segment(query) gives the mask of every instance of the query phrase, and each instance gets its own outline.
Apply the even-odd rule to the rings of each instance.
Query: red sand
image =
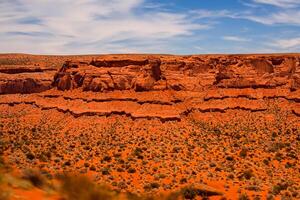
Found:
[[[18,169],[37,168],[46,173],[54,174],[62,171],[86,174],[98,183],[107,183],[113,188],[136,193],[151,193],[176,191],[187,185],[212,188],[224,194],[209,199],[236,199],[244,193],[253,198],[265,199],[270,196],[295,199],[300,198],[299,154],[300,146],[300,75],[300,54],[248,55],[198,55],[188,56],[154,55],[51,56],[14,55],[5,54],[0,56],[0,129],[3,144],[1,149],[6,161]],[[151,187],[151,183],[156,183],[155,188]]]

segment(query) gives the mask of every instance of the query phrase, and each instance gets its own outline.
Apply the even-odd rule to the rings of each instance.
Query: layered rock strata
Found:
[[[89,115],[109,116],[115,114],[128,116],[134,119],[143,118],[151,119],[156,118],[163,120],[178,120],[192,112],[225,112],[229,110],[243,110],[253,112],[261,112],[266,111],[275,105],[297,116],[300,116],[300,76],[299,55],[221,55],[191,56],[145,55],[86,56],[75,58],[63,57],[66,61],[59,67],[48,66],[44,63],[37,63],[29,65],[16,64],[12,65],[0,65],[0,104],[29,104],[44,109],[55,109],[65,113],[69,113],[77,117]]]

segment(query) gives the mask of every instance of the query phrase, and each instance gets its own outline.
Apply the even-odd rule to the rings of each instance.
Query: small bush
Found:
[[[191,200],[196,198],[197,194],[197,192],[194,188],[188,187],[186,188],[185,188],[182,190],[182,194],[185,199],[191,199]]]
[[[147,184],[144,186],[144,190],[147,190],[156,189],[160,187],[160,184],[156,182],[151,182],[153,183]]]
[[[246,193],[242,193],[244,194],[239,195],[238,200],[250,200],[250,199]]]
[[[243,171],[242,172],[239,176],[238,178],[240,179],[244,179],[248,180],[252,178],[253,176],[254,178],[254,175],[253,170],[249,169]]]
[[[91,171],[96,171],[96,168],[93,164],[90,168]]]
[[[286,190],[288,188],[288,184],[283,182],[281,182],[277,184],[272,187],[272,194],[277,195],[283,190]]]
[[[30,160],[32,160],[36,157],[35,156],[32,152],[28,152],[26,155],[26,158]]]
[[[239,155],[241,158],[245,158],[247,155],[247,149],[243,148],[240,152]]]
[[[181,184],[187,183],[187,179],[185,178],[181,178],[180,181]]]
[[[137,170],[133,168],[129,168],[128,171],[128,173],[135,173],[136,171]]]
[[[62,183],[63,181],[61,192],[64,197],[68,200],[111,200],[116,194],[107,188],[103,186],[102,187],[98,187],[87,178],[86,177],[66,176],[62,178]]]
[[[3,168],[4,166],[4,160],[0,155],[0,168]]]
[[[22,178],[27,180],[31,182],[33,186],[40,188],[44,187],[45,185],[46,187],[47,182],[45,177],[39,172],[34,170],[25,170],[23,173],[23,174]]]
[[[110,173],[108,168],[104,168],[101,170],[102,174],[103,175],[109,175]]]

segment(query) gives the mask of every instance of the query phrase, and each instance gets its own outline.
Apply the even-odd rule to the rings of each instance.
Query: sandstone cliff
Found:
[[[253,112],[268,110],[269,100],[276,100],[279,106],[296,115],[300,115],[299,107],[300,97],[300,68],[299,64],[300,56],[296,55],[208,55],[196,56],[144,55],[118,55],[96,56],[62,57],[47,57],[42,59],[38,57],[29,57],[27,62],[17,61],[0,65],[0,90],[1,98],[0,103],[25,103],[33,104],[43,109],[55,109],[73,114],[74,116],[89,115],[102,115],[107,116],[113,114],[127,115],[133,118],[158,118],[162,120],[179,120],[193,111],[208,112],[224,112],[228,110],[248,110]],[[30,94],[22,97],[18,94]],[[2,94],[16,94],[6,96]]]

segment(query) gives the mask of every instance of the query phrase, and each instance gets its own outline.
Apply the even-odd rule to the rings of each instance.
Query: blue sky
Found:
[[[78,54],[101,53],[161,53],[184,54],[219,53],[245,53],[300,52],[300,0],[159,0],[32,0],[0,0],[0,53],[13,52],[43,54]]]

